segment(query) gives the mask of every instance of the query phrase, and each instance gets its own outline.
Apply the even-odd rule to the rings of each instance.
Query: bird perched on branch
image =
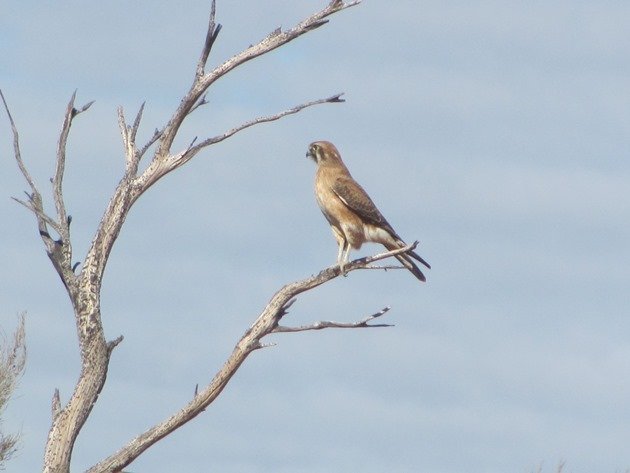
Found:
[[[364,189],[354,180],[342,160],[339,152],[333,144],[327,141],[318,141],[310,144],[306,156],[314,160],[318,167],[315,179],[315,192],[317,201],[321,210],[328,221],[339,246],[337,261],[343,274],[345,265],[348,261],[350,248],[358,249],[366,242],[373,242],[382,244],[390,251],[407,246],[380,212]],[[430,265],[412,250],[394,256],[420,281],[426,281],[425,277],[413,260],[414,259],[430,269]]]

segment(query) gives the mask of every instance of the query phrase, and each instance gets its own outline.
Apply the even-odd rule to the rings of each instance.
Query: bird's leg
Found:
[[[350,247],[349,243],[344,239],[342,244],[339,247],[338,261],[341,273],[346,278],[347,274],[345,270],[345,266],[349,259],[349,255]]]
[[[343,255],[345,243],[342,239],[338,243],[338,249],[337,262],[341,267]]]
[[[350,245],[343,233],[336,226],[331,226],[332,231],[338,245],[338,249],[337,262],[340,268],[341,273],[344,277],[347,275],[345,271],[345,264],[347,263],[349,255]]]

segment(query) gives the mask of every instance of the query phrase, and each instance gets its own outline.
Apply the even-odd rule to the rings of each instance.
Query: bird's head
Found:
[[[310,144],[307,152],[306,157],[314,160],[316,164],[320,165],[323,164],[329,164],[342,162],[339,152],[333,144],[327,141],[317,141]]]

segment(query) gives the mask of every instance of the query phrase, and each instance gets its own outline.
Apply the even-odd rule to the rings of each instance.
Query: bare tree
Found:
[[[9,400],[15,389],[18,380],[22,374],[25,366],[26,356],[25,333],[25,319],[23,314],[19,318],[18,326],[10,343],[3,335],[0,348],[0,415],[4,410]],[[19,435],[15,434],[6,434],[0,431],[0,470],[4,470],[6,461],[16,452]]]
[[[80,264],[74,262],[70,230],[71,219],[66,210],[63,191],[66,145],[73,120],[91,106],[92,102],[75,107],[76,92],[68,103],[57,149],[55,171],[52,180],[56,215],[50,215],[44,210],[43,199],[21,156],[18,132],[4,97],[2,99],[13,131],[15,159],[30,189],[26,200],[14,199],[35,214],[41,238],[50,260],[62,281],[73,306],[82,366],[78,382],[70,399],[62,406],[58,391],[53,395],[52,422],[45,449],[44,472],[68,472],[74,444],[104,385],[112,352],[122,340],[122,336],[110,341],[105,339],[101,310],[101,283],[110,253],[131,208],[138,198],[162,177],[185,164],[206,147],[222,141],[251,126],[276,120],[314,105],[343,102],[340,94],[304,103],[275,114],[254,119],[215,136],[201,140],[193,139],[185,149],[173,151],[172,146],[182,124],[190,114],[206,103],[204,93],[219,79],[237,67],[327,23],[328,16],[358,4],[360,0],[349,1],[333,0],[322,9],[287,30],[276,29],[256,44],[249,47],[210,71],[206,71],[207,59],[222,27],[215,22],[215,4],[213,0],[206,37],[190,88],[166,124],[157,129],[147,143],[140,145],[135,141],[143,115],[144,103],[140,108],[132,123],[128,123],[122,108],[118,109],[118,120],[125,151],[125,166],[124,173],[102,217],[85,258]],[[342,328],[378,327],[386,325],[369,323],[386,312],[386,308],[360,321],[351,323],[321,322],[299,327],[282,327],[279,323],[296,296],[340,275],[337,265],[325,269],[315,276],[285,285],[275,294],[259,316],[238,342],[230,356],[206,387],[196,390],[193,399],[179,410],[124,445],[119,450],[90,468],[90,472],[119,472],[160,439],[168,435],[205,410],[220,393],[250,353],[264,346],[262,339],[271,333],[311,330],[333,327]],[[414,249],[414,244],[401,249],[354,261],[346,266],[346,272],[368,267],[370,263]],[[144,171],[139,171],[140,161],[151,154]]]

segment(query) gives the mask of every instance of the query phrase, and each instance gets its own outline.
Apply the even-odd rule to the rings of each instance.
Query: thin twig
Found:
[[[416,241],[412,243],[398,249],[381,253],[373,256],[369,256],[352,261],[345,266],[345,271],[348,272],[357,269],[373,269],[370,265],[372,262],[387,258],[412,251],[416,248],[419,243],[420,242]]]
[[[13,138],[14,154],[19,168],[24,177],[29,185],[33,194],[39,194],[34,182],[23,162],[21,155],[19,143],[19,136],[18,131],[4,96],[1,89],[0,91],[0,96],[2,99],[4,106],[6,112],[10,122],[13,134]]]
[[[53,195],[57,212],[59,226],[62,232],[60,236],[65,240],[68,240],[69,234],[69,228],[67,222],[67,214],[64,201],[62,188],[65,169],[67,141],[73,120],[76,116],[90,108],[94,101],[89,102],[79,109],[74,108],[74,104],[76,97],[76,91],[75,89],[68,104],[58,144],[56,166],[55,174],[53,180]]]
[[[271,333],[299,332],[313,330],[320,330],[328,328],[366,328],[391,327],[395,325],[389,324],[369,324],[369,322],[383,315],[389,311],[392,307],[386,307],[379,311],[359,321],[350,323],[329,321],[320,321],[312,324],[295,327],[290,327],[278,325]]]
[[[29,195],[29,203],[15,197],[10,197],[15,201],[26,208],[31,211],[37,216],[38,220],[40,219],[50,226],[54,229],[56,233],[60,235],[61,230],[57,222],[50,217],[42,210],[40,206],[35,205]]]
[[[144,151],[140,152],[137,151],[136,140],[137,133],[141,122],[145,105],[143,101],[135,117],[133,125],[130,128],[126,123],[124,112],[122,107],[118,107],[118,116],[119,126],[125,148],[126,168],[126,173],[131,176],[135,176],[136,175],[140,159]]]
[[[140,107],[137,114],[131,131],[130,136],[131,141],[135,144],[136,137],[141,121],[146,102],[143,102]]]
[[[42,199],[33,179],[27,169],[22,159],[19,142],[19,133],[4,96],[0,89],[0,96],[11,125],[13,136],[14,155],[19,168],[26,181],[31,189],[31,193],[26,192],[29,202],[27,203],[16,198],[13,199],[36,214],[39,232],[43,239],[47,249],[51,252],[53,248],[53,240],[50,238],[46,224],[51,225],[60,236],[61,232],[59,225],[43,211]]]
[[[107,343],[107,348],[110,353],[124,340],[124,336],[120,335],[118,337],[108,342]]]
[[[53,180],[53,193],[59,222],[64,222],[66,219],[66,213],[63,198],[62,186],[65,169],[66,153],[67,139],[70,131],[71,125],[75,112],[74,103],[77,91],[75,90],[72,95],[67,106],[66,112],[58,144],[55,174]]]
[[[55,388],[53,396],[51,403],[51,415],[53,422],[59,414],[61,410],[60,393],[58,388]]]
[[[407,268],[403,266],[395,265],[370,265],[362,268],[362,269],[375,270],[386,270],[384,271],[391,270],[399,270],[401,269],[406,270]]]
[[[137,160],[139,161],[146,152],[162,135],[164,131],[164,128],[163,128],[159,130],[157,129],[156,128],[152,137],[136,154]]]
[[[119,106],[117,109],[118,121],[119,128],[122,138],[125,151],[126,168],[129,169],[131,165],[134,156],[133,154],[133,150],[130,144],[129,130],[125,119],[123,107]]]
[[[190,110],[188,113],[189,115],[193,113],[196,109],[204,105],[208,104],[207,98],[207,94],[204,94],[195,104]]]
[[[223,25],[215,23],[216,9],[216,0],[213,0],[212,3],[208,27],[203,49],[197,66],[197,77],[204,76],[205,66],[214,43],[215,42]]]
[[[343,95],[343,92],[327,98],[312,101],[301,104],[276,114],[268,116],[256,118],[231,129],[220,135],[204,140],[190,150],[196,154],[199,150],[205,147],[222,141],[245,129],[258,124],[265,123],[277,120],[285,116],[297,113],[306,108],[315,105],[326,103],[341,103],[346,101],[340,97]]]
[[[316,105],[327,103],[338,103],[346,101],[340,97],[344,94],[340,93],[329,97],[304,103],[278,113],[271,115],[257,118],[244,123],[229,130],[220,135],[206,139],[194,146],[192,146],[184,152],[172,157],[171,165],[173,169],[181,166],[191,159],[204,148],[222,141],[252,126],[277,120],[286,116],[297,113],[306,108]]]

